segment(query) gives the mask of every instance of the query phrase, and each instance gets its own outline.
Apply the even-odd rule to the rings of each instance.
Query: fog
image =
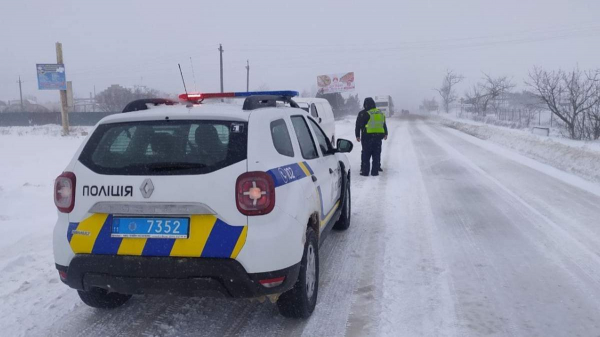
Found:
[[[72,80],[76,97],[86,97],[95,89],[99,92],[112,84],[127,86],[143,85],[169,93],[178,93],[184,91],[176,64],[181,63],[189,90],[219,91],[219,42],[224,46],[225,91],[246,90],[246,60],[250,60],[250,88],[315,90],[317,75],[355,71],[357,92],[361,98],[370,95],[391,94],[399,107],[415,108],[423,98],[437,95],[432,89],[439,85],[446,69],[453,69],[467,78],[457,89],[459,93],[480,79],[483,71],[497,76],[508,75],[520,86],[533,65],[551,68],[597,68],[600,37],[600,23],[596,23],[600,2],[593,0],[577,0],[485,1],[481,0],[379,1],[360,2],[342,1],[305,1],[291,2],[269,1],[220,2],[208,1],[91,1],[3,1],[0,5],[0,100],[14,100],[19,98],[18,77],[23,79],[23,94],[35,96],[41,101],[58,101],[58,92],[37,90],[35,63],[55,63],[55,42],[62,41],[68,81]]]

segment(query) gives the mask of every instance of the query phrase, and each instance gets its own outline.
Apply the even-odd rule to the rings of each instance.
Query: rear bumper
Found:
[[[238,261],[231,259],[209,258],[189,258],[89,255],[82,254],[74,257],[68,267],[56,265],[58,270],[66,273],[66,278],[62,278],[63,282],[72,288],[80,290],[87,290],[96,287],[124,294],[169,294],[189,296],[219,296],[248,298],[285,292],[291,288],[297,279],[300,267],[300,263],[281,270],[263,273],[249,274]],[[275,279],[285,277],[284,282],[279,286],[268,288],[260,284],[259,280]]]

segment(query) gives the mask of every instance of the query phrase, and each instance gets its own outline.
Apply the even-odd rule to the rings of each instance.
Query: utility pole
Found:
[[[223,75],[223,53],[224,51],[221,44],[220,43],[219,49],[218,49],[220,53],[220,88],[222,94],[224,92]]]
[[[250,72],[249,60],[247,60],[247,64],[246,68],[247,72],[247,92],[249,92],[249,70]]]
[[[20,103],[21,111],[23,114],[24,110],[24,107],[22,91],[22,82],[20,76],[19,77],[19,82],[18,80],[20,95]]]
[[[60,90],[61,112],[62,121],[63,135],[68,135],[69,133],[68,108],[67,103],[67,90]],[[62,44],[57,41],[56,46],[57,64],[64,64],[63,54],[62,49]]]

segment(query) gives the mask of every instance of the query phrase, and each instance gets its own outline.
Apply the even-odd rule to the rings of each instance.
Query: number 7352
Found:
[[[147,233],[166,234],[180,234],[179,229],[180,225],[181,225],[180,221],[176,220],[172,221],[173,220],[147,220],[148,226],[149,224]]]

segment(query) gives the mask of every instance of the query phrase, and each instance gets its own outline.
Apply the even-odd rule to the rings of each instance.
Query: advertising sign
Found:
[[[66,81],[65,68],[64,64],[38,64],[36,65],[38,81],[38,86],[39,90],[67,90],[67,85]]]
[[[318,92],[322,94],[337,93],[352,91],[355,89],[354,72],[345,73],[326,75],[317,76]]]

